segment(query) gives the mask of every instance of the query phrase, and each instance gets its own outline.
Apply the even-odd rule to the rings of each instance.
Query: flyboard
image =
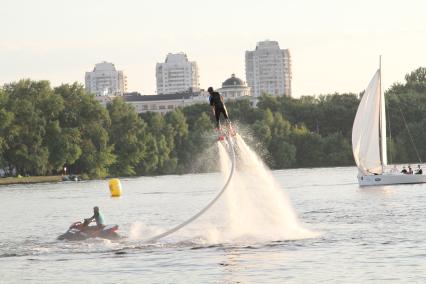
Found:
[[[172,228],[167,231],[153,237],[147,239],[142,242],[145,243],[151,243],[170,235],[184,227],[194,221],[206,212],[212,205],[216,203],[219,198],[221,197],[228,187],[232,179],[235,169],[235,163],[236,157],[235,153],[233,137],[236,135],[236,131],[230,125],[225,128],[221,128],[219,131],[218,141],[222,142],[227,147],[231,162],[232,163],[230,172],[228,177],[224,185],[221,190],[212,201],[211,201],[200,211],[184,222]]]

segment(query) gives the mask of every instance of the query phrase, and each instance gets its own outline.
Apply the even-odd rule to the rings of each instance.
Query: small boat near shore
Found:
[[[80,176],[76,175],[65,175],[63,176],[62,177],[62,181],[82,181],[82,178]]]

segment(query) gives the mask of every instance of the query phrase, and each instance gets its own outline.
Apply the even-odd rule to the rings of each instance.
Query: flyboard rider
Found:
[[[219,131],[220,129],[220,115],[222,112],[227,122],[229,127],[230,127],[230,121],[228,115],[228,114],[224,101],[223,96],[219,93],[215,91],[212,87],[208,88],[209,95],[210,93],[209,100],[212,111],[213,114],[216,120],[216,130]]]

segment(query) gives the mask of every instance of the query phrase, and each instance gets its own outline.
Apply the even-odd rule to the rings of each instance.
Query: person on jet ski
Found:
[[[101,229],[105,227],[105,223],[104,218],[102,214],[99,210],[99,208],[100,207],[96,206],[92,209],[94,210],[94,215],[86,220],[85,218],[85,222],[87,220],[89,223],[95,220],[96,224],[99,229]]]

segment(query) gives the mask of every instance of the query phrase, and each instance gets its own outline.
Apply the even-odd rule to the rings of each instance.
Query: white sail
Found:
[[[380,148],[380,141],[379,130],[381,105],[380,78],[380,70],[377,70],[373,78],[370,82],[362,98],[357,111],[352,130],[352,145],[354,158],[360,172],[365,175],[376,174],[382,174],[382,166]]]

